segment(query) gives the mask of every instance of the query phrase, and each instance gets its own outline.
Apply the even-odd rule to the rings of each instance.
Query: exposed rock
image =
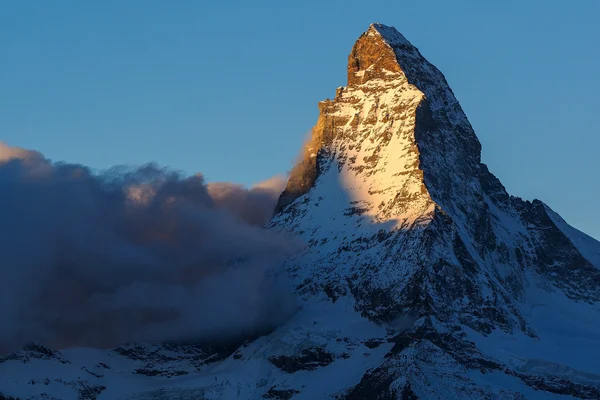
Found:
[[[302,370],[312,370],[329,365],[330,363],[334,361],[334,356],[322,348],[313,348],[307,349],[301,351],[298,356],[286,356],[282,355],[269,358],[269,361],[274,365],[286,372],[293,373]]]
[[[279,389],[274,387],[270,389],[269,390],[269,391],[262,396],[262,397],[266,399],[287,400],[291,399],[294,395],[300,393],[300,391],[293,389]]]

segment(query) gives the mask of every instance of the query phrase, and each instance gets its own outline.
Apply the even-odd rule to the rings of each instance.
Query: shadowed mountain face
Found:
[[[573,228],[544,203],[513,198],[481,162],[481,145],[442,73],[433,66],[396,29],[375,23],[355,42],[348,59],[348,85],[337,89],[335,97],[319,103],[320,115],[301,159],[293,170],[268,229],[291,233],[306,242],[306,250],[288,259],[284,265],[298,294],[305,300],[302,308],[292,319],[267,335],[219,348],[190,343],[136,344],[109,351],[74,349],[59,353],[39,346],[0,360],[0,376],[7,376],[11,384],[0,383],[0,393],[21,398],[39,398],[43,392],[58,398],[114,398],[158,399],[177,398],[231,399],[600,399],[600,302],[600,243]],[[26,366],[33,361],[46,369]],[[46,373],[50,365],[56,366],[56,372]],[[24,390],[26,380],[34,381]]]

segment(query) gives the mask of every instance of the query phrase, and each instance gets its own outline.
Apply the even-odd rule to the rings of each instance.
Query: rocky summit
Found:
[[[0,399],[399,399],[600,399],[600,242],[576,230],[541,201],[524,201],[511,195],[481,161],[481,144],[442,73],[394,28],[375,23],[357,39],[348,58],[348,85],[337,89],[334,99],[319,102],[320,116],[280,199],[269,229],[292,233],[307,245],[288,259],[284,267],[302,301],[302,308],[285,324],[264,335],[217,347],[196,343],[135,343],[111,350],[73,349],[54,351],[38,344],[0,359]]]

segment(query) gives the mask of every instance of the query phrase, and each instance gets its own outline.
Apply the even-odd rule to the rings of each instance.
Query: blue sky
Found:
[[[251,184],[290,169],[303,141],[318,116],[317,101],[334,96],[336,87],[345,84],[347,56],[354,41],[374,21],[394,26],[419,48],[446,76],[483,144],[483,160],[511,192],[526,199],[541,198],[578,228],[600,239],[600,215],[597,204],[600,197],[600,123],[598,117],[600,85],[600,23],[600,1],[594,0],[571,2],[547,0],[489,2],[473,1],[313,1],[292,2],[272,1],[73,1],[6,1],[0,14],[0,139],[11,145],[37,149],[53,160],[65,160],[103,169],[116,164],[141,164],[152,160],[190,173],[201,172],[210,180],[223,180]]]

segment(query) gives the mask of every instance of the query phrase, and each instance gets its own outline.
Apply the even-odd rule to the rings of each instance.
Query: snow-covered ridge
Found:
[[[380,23],[372,23],[366,33],[368,35],[372,35],[379,34],[387,44],[388,43],[391,47],[398,46],[403,46],[412,47],[412,44],[398,31],[394,27],[389,27]]]
[[[547,206],[546,207],[549,216],[555,224],[569,239],[581,254],[593,265],[600,268],[600,242],[571,226],[559,215]]]

